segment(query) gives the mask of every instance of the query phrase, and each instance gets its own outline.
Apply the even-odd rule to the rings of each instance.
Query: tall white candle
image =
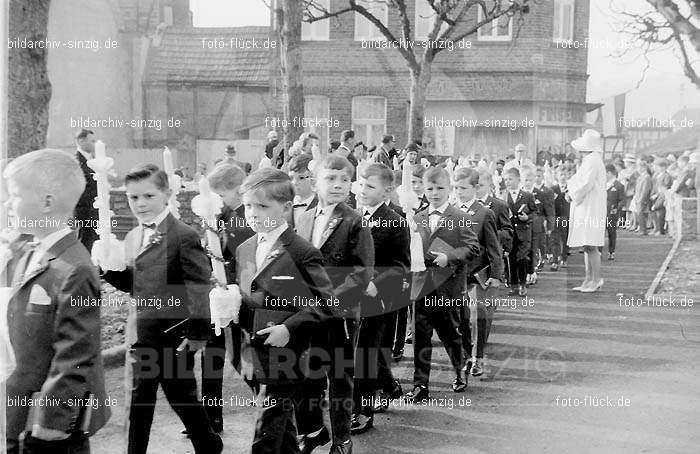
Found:
[[[170,176],[174,174],[174,168],[172,156],[172,152],[170,151],[168,147],[165,147],[163,154],[164,167],[164,171]]]
[[[221,258],[222,254],[219,238],[215,232],[207,228],[206,233],[207,243],[212,254],[216,257]],[[213,275],[217,282],[226,285],[226,275],[224,265],[222,261],[212,258]],[[207,200],[210,201],[209,206],[213,206],[213,201],[210,200],[215,196],[211,191],[206,177],[202,177],[199,181],[199,185],[200,195]],[[213,209],[210,209],[206,217],[206,225],[215,230],[217,226],[216,219],[216,214]]]
[[[95,151],[95,156],[97,159],[101,159],[106,158],[106,154],[105,145],[103,141],[99,140],[97,140],[94,147]]]

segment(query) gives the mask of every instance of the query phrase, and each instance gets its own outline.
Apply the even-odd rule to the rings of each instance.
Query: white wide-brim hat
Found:
[[[581,137],[571,142],[571,146],[578,151],[603,152],[601,142],[601,137],[599,132],[595,130],[591,129],[586,129]]]

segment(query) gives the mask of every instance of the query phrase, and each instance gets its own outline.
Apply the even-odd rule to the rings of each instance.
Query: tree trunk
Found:
[[[417,140],[422,141],[423,135],[425,110],[428,86],[431,79],[431,62],[423,62],[418,71],[411,71],[410,100],[408,128],[408,138],[409,142]]]
[[[304,112],[303,79],[301,42],[302,8],[304,3],[297,0],[280,0],[282,4],[282,18],[278,22],[281,27],[280,39],[281,43],[280,54],[280,63],[283,85],[283,122],[284,130],[285,150],[288,151],[292,144],[304,130],[302,123]]]
[[[8,157],[15,157],[30,151],[45,147],[48,124],[48,112],[51,95],[51,85],[48,78],[47,67],[48,50],[44,48],[18,48],[17,44],[24,45],[25,37],[27,43],[45,42],[47,38],[47,28],[50,0],[10,0],[9,16],[8,55],[8,109],[7,116],[8,138]]]

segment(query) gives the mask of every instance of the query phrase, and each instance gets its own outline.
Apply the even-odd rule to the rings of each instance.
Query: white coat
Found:
[[[604,246],[606,215],[606,172],[601,152],[592,152],[583,158],[577,173],[567,182],[568,192],[571,198],[568,243],[569,247],[592,246]]]

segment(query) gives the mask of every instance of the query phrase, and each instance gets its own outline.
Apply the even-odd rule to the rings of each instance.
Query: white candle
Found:
[[[222,258],[222,253],[218,235],[213,231],[207,228],[206,233],[207,243],[213,256],[218,258]],[[224,285],[227,283],[225,270],[223,262],[214,258],[212,258],[213,275],[217,282]],[[206,177],[202,177],[199,182],[200,195],[207,200],[211,201],[214,195],[211,191]],[[216,215],[211,208],[206,217],[206,225],[215,230],[217,226],[216,219]],[[214,205],[210,202],[209,207]]]
[[[165,147],[163,154],[164,167],[164,171],[170,176],[174,174],[174,168],[172,156],[172,152],[170,151],[168,147]]]
[[[97,140],[94,147],[95,151],[95,157],[98,159],[102,159],[106,157],[105,145],[103,141],[99,140]]]

